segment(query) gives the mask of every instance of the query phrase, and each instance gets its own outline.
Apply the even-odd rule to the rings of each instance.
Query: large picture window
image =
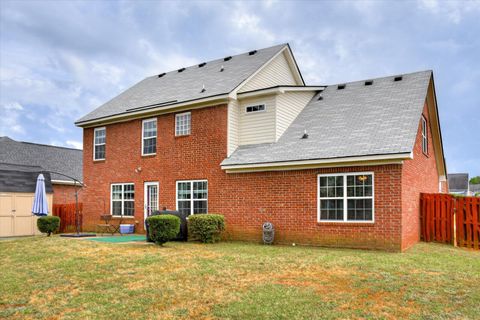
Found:
[[[111,184],[111,215],[116,216],[127,216],[134,217],[134,183],[124,183],[122,184]]]
[[[329,175],[318,175],[318,220],[332,222],[374,222],[374,182],[373,184],[374,175],[371,173],[353,173]]]
[[[193,214],[208,213],[208,184],[207,180],[197,180],[193,181],[177,181],[177,210],[188,215]]]
[[[105,126],[100,128],[95,128],[94,131],[94,160],[105,160],[106,137],[106,130]]]
[[[142,121],[142,155],[152,155],[156,154],[157,134],[157,119],[148,119]]]

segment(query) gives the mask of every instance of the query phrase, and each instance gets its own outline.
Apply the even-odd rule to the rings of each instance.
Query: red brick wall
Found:
[[[420,193],[424,192],[429,193],[435,193],[439,192],[439,178],[435,156],[427,104],[425,103],[423,115],[427,120],[428,134],[428,153],[426,156],[422,150],[422,122],[419,118],[417,135],[413,153],[413,159],[405,161],[402,170],[403,181],[402,182],[402,209],[403,213],[402,222],[402,250],[406,250],[420,240],[420,220],[419,215]]]
[[[135,217],[131,219],[139,232],[143,232],[143,183],[147,181],[160,181],[159,207],[175,208],[176,180],[208,179],[208,212],[224,214],[227,221],[227,238],[261,241],[261,226],[266,220],[275,224],[277,242],[367,248],[379,248],[393,250],[401,250],[401,165],[384,165],[365,167],[302,170],[278,172],[227,174],[219,167],[226,154],[227,138],[227,107],[223,105],[207,108],[192,110],[192,135],[184,137],[174,137],[174,114],[158,116],[157,156],[141,157],[141,119],[107,126],[106,147],[106,160],[94,162],[92,152],[93,128],[84,129],[84,181],[87,186],[83,191],[84,207],[84,229],[94,229],[101,213],[110,213],[110,183],[135,183]],[[348,223],[317,223],[317,173],[373,171],[375,175],[375,222],[370,224]],[[134,172],[140,167],[140,172]]]
[[[75,190],[74,186],[57,184],[53,184],[53,204],[59,204],[74,203],[75,201]],[[80,187],[78,194],[78,201],[81,202],[82,200],[82,191]]]

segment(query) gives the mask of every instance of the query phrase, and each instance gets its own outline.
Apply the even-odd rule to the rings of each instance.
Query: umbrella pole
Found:
[[[76,232],[78,236],[80,232],[79,229],[79,224],[78,207],[78,190],[76,185],[76,181],[74,181],[75,197],[75,213],[76,231]]]

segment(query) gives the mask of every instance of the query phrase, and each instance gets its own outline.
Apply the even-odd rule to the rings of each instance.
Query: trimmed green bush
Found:
[[[56,216],[43,216],[39,218],[38,217],[37,224],[38,230],[43,233],[47,233],[47,236],[51,236],[50,235],[58,230],[60,226],[60,218]]]
[[[180,219],[176,216],[168,214],[163,214],[161,215],[151,216],[147,218],[150,239],[160,246],[167,242],[176,238],[180,230]]]
[[[225,229],[225,223],[223,215],[215,214],[196,214],[188,217],[188,233],[192,240],[199,240],[204,243],[213,243],[219,240],[221,232]]]

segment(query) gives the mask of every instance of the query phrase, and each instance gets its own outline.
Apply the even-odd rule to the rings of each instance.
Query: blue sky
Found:
[[[318,2],[309,1],[219,2],[91,1],[87,2],[47,1],[4,1],[0,1],[0,134],[19,140],[75,147],[81,147],[82,130],[74,126],[74,121],[145,77],[200,62],[285,42],[290,43],[307,84],[329,84],[428,69],[434,70],[445,153],[449,172],[469,172],[471,176],[480,174],[480,1],[449,2],[445,1],[394,1]]]

